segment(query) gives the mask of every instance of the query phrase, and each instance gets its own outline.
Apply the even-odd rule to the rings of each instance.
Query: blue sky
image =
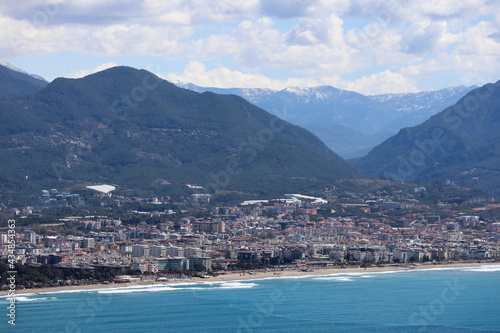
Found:
[[[329,85],[366,94],[392,93],[434,90],[457,85],[479,85],[500,80],[500,0],[386,0],[182,0],[32,0],[20,1],[0,0],[0,58],[30,73],[38,74],[50,80],[59,77],[80,77],[117,65],[124,65],[146,69],[170,81],[190,82],[203,86],[283,89],[288,86],[305,86]]]

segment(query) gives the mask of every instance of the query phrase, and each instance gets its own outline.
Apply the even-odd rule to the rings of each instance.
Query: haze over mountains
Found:
[[[281,120],[237,96],[223,96],[208,92],[202,94],[180,88],[146,71],[125,67],[116,67],[79,79],[58,78],[40,90],[34,82],[32,88],[36,92],[0,101],[0,158],[2,165],[0,172],[0,190],[13,192],[22,189],[37,192],[44,187],[82,186],[94,182],[113,183],[125,188],[153,189],[159,193],[171,191],[175,186],[186,188],[187,184],[208,187],[205,191],[230,190],[264,194],[303,191],[310,188],[321,187],[333,180],[360,177],[356,169],[327,148],[323,142],[306,130]],[[0,80],[7,84],[14,79],[10,75],[3,75]]]
[[[365,155],[374,147],[404,127],[417,125],[447,107],[453,104],[475,87],[456,86],[436,91],[413,93],[366,96],[355,92],[342,90],[329,86],[324,86],[309,88],[289,88],[279,91],[267,89],[226,89],[201,87],[191,84],[178,84],[183,87],[197,92],[210,91],[221,94],[236,94],[279,117],[309,130],[316,135],[334,151],[345,158],[359,157]]]

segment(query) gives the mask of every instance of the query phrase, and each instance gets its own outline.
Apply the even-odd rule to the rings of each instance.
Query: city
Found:
[[[500,223],[494,218],[480,219],[480,213],[499,207],[493,197],[476,197],[463,200],[461,205],[449,202],[461,198],[449,197],[431,204],[422,203],[418,198],[431,191],[424,186],[409,186],[393,190],[392,196],[385,190],[368,193],[337,192],[335,188],[324,189],[324,198],[334,199],[341,211],[337,212],[328,200],[299,194],[286,194],[283,199],[260,200],[248,200],[232,206],[213,206],[210,194],[193,194],[177,205],[190,208],[177,213],[172,210],[129,211],[126,215],[135,217],[124,224],[119,218],[91,215],[62,217],[49,224],[31,224],[18,228],[15,247],[16,262],[36,269],[48,264],[59,270],[104,271],[110,273],[97,280],[92,274],[84,281],[73,280],[32,283],[21,287],[27,288],[88,283],[118,283],[144,281],[168,281],[195,276],[204,277],[232,272],[250,272],[256,270],[284,270],[312,271],[325,268],[418,265],[459,262],[492,262],[500,260]],[[169,198],[128,198],[97,187],[98,193],[92,197],[103,205],[127,206],[134,202],[161,208]],[[76,208],[84,205],[77,194],[64,193],[64,199],[57,189],[40,192],[40,201],[56,205]],[[18,221],[39,219],[45,212],[56,209],[49,206],[44,208],[27,207],[12,210]],[[1,233],[2,246],[8,243],[8,233]],[[3,246],[2,258],[7,258],[8,253]],[[114,279],[105,279],[111,273]]]

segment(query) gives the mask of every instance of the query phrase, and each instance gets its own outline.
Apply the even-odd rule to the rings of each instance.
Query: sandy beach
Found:
[[[149,281],[129,283],[79,285],[16,290],[16,295],[34,293],[39,294],[66,291],[74,291],[113,288],[119,288],[137,286],[143,286],[159,284],[162,285],[168,285],[180,283],[207,283],[256,279],[285,277],[302,276],[341,274],[354,273],[366,273],[410,270],[433,269],[452,269],[470,267],[474,267],[500,265],[500,262],[492,262],[476,263],[431,264],[412,264],[393,266],[375,267],[359,268],[361,267],[351,268],[331,268],[317,269],[313,271],[302,271],[294,269],[278,271],[250,271],[243,273],[238,272],[236,273],[230,272],[216,276],[212,276],[204,278],[197,277],[188,279],[167,281]],[[8,295],[8,291],[0,291],[0,296]]]

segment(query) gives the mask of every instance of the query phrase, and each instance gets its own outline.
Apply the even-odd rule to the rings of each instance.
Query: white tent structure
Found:
[[[106,185],[104,184],[102,185],[86,186],[86,188],[94,190],[100,192],[104,194],[108,194],[112,191],[116,189],[116,187],[111,185]]]

